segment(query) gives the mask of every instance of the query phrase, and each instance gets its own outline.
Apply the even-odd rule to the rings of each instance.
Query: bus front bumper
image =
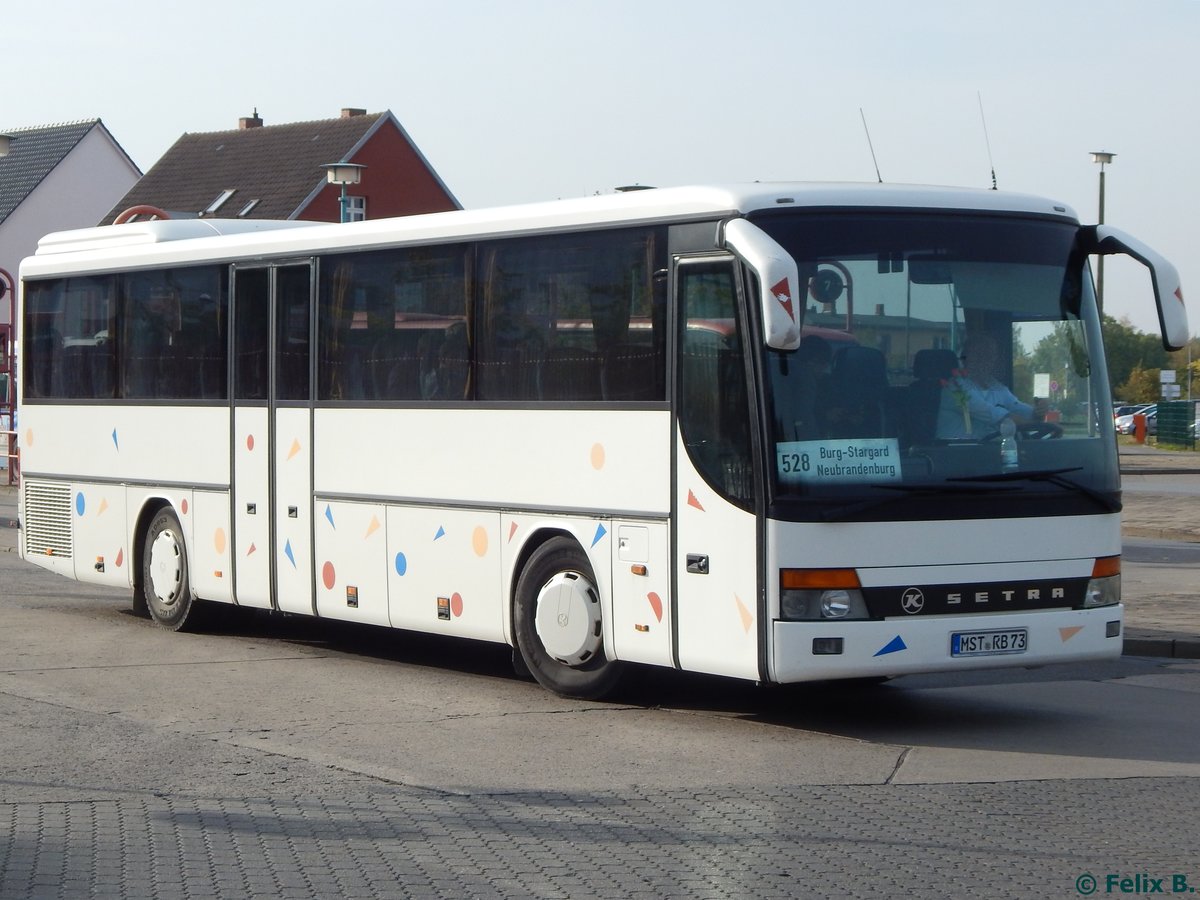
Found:
[[[1051,664],[1117,658],[1122,653],[1124,606],[1120,604],[1085,610],[1044,610],[964,616],[934,616],[876,621],[806,622],[774,621],[771,680],[784,683],[1008,667],[1033,667]]]

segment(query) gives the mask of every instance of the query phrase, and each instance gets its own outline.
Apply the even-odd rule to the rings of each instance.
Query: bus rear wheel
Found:
[[[190,586],[187,554],[182,528],[175,513],[167,507],[155,515],[146,533],[142,558],[142,599],[151,618],[158,626],[173,632],[196,626],[198,601],[193,596]]]
[[[601,603],[592,568],[586,556],[575,542],[565,537],[556,537],[548,541],[535,551],[522,571],[517,583],[514,622],[515,639],[521,658],[530,672],[541,685],[561,696],[583,699],[600,699],[615,687],[621,674],[620,664],[607,658],[603,648]]]

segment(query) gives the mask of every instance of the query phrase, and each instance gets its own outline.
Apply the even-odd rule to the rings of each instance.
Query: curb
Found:
[[[1183,659],[1200,659],[1200,639],[1192,638],[1127,637],[1124,640],[1122,656],[1131,656]]]
[[[1135,537],[1196,543],[1200,542],[1200,535],[1194,531],[1152,527],[1148,526],[1122,526],[1122,537]]]

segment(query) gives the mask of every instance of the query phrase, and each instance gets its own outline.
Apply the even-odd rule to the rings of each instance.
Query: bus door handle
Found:
[[[705,575],[709,574],[709,556],[701,554],[687,554],[686,561],[687,573]]]

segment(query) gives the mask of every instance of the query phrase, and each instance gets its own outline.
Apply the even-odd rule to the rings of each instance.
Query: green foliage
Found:
[[[1114,389],[1114,394],[1121,399],[1130,403],[1150,403],[1158,400],[1161,392],[1159,369],[1146,369],[1136,365],[1126,381]]]
[[[1102,325],[1102,332],[1107,357],[1109,380],[1115,398],[1130,402],[1152,402],[1160,397],[1158,369],[1171,368],[1171,361],[1158,336],[1137,331],[1127,320],[1118,321],[1105,314]],[[1125,386],[1140,387],[1149,373],[1154,383],[1152,394],[1145,398],[1126,393]],[[1135,378],[1134,374],[1139,368],[1143,372]]]

